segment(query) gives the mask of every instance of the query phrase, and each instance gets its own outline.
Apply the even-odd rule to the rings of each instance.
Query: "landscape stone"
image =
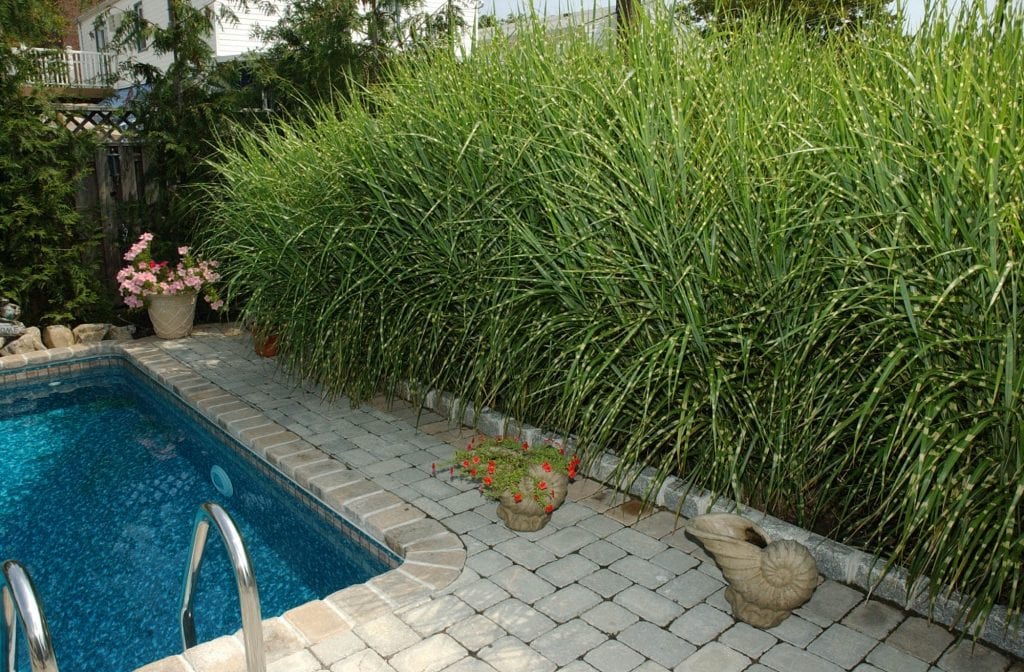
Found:
[[[47,349],[41,341],[40,330],[36,327],[28,327],[23,335],[10,342],[0,350],[0,356],[16,355],[28,353]]]
[[[102,341],[108,332],[110,325],[101,323],[91,323],[87,324],[81,324],[75,327],[73,331],[76,343],[94,343]]]
[[[127,325],[125,326],[110,326],[105,338],[107,340],[132,340],[136,329],[135,325]]]
[[[75,343],[75,336],[71,329],[66,326],[60,325],[51,325],[44,328],[42,335],[42,342],[48,348],[56,348],[69,347]]]

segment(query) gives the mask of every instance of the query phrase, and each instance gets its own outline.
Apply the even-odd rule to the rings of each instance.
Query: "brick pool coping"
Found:
[[[466,558],[466,548],[458,536],[414,506],[363,477],[311,443],[268,418],[263,412],[213,383],[145,339],[138,341],[105,341],[0,358],[0,373],[7,381],[22,382],[53,374],[52,367],[66,364],[66,372],[88,369],[89,363],[74,361],[101,355],[123,357],[155,381],[323,504],[401,557],[402,564],[361,584],[341,589],[321,600],[314,600],[288,610],[281,616],[262,621],[269,659],[286,652],[317,645],[335,635],[403,607],[417,604],[453,582],[462,572]],[[192,672],[182,657],[198,670],[231,668],[244,659],[240,632],[200,644],[184,652],[143,666],[137,672]],[[297,632],[304,641],[295,641]]]

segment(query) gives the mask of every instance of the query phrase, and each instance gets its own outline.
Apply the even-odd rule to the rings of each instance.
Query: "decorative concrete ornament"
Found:
[[[699,516],[688,522],[685,527],[687,533],[697,539],[714,558],[729,584],[725,594],[736,618],[759,628],[770,628],[776,626],[810,598],[817,585],[818,575],[815,560],[804,546],[792,540],[769,541],[765,532],[752,522],[740,516],[729,514],[708,514]]]

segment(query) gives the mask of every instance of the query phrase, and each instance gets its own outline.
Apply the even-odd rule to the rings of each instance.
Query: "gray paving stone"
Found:
[[[595,668],[589,664],[581,660],[577,660],[559,669],[559,672],[596,672]]]
[[[935,662],[954,639],[953,635],[939,625],[928,623],[925,619],[918,617],[911,617],[905,621],[886,639],[886,643],[929,663]]]
[[[516,536],[515,532],[512,531],[502,523],[492,523],[486,526],[474,529],[470,533],[471,536],[490,546],[503,542]]]
[[[527,643],[546,632],[550,631],[556,627],[556,623],[543,614],[513,597],[485,610],[484,615],[512,635]]]
[[[619,641],[606,641],[583,656],[585,661],[601,672],[629,672],[644,662],[645,658],[634,650]]]
[[[862,663],[855,668],[854,668],[853,672],[885,672],[874,666],[867,663]]]
[[[645,559],[651,558],[666,549],[667,545],[662,542],[647,536],[631,528],[624,528],[607,536],[608,541],[629,552],[631,555]]]
[[[598,540],[595,534],[583,528],[573,526],[562,529],[542,539],[537,543],[558,557],[566,556]]]
[[[656,662],[649,660],[647,660],[638,667],[633,672],[668,672],[666,668]]]
[[[503,628],[485,616],[477,614],[458,623],[449,628],[448,633],[450,635],[470,652],[476,652],[508,634]]]
[[[673,668],[696,651],[694,646],[664,629],[648,622],[641,621],[619,633],[617,640],[632,648],[653,661],[667,668]]]
[[[670,622],[681,614],[683,610],[678,604],[641,586],[633,585],[615,595],[614,602],[632,611],[645,620],[661,626],[667,626]]]
[[[331,672],[394,672],[394,668],[387,664],[377,653],[370,649],[365,649],[337,662],[331,666]]]
[[[675,577],[673,573],[666,569],[641,558],[628,555],[610,565],[609,569],[620,574],[638,584],[652,590],[656,589]]]
[[[454,595],[448,595],[430,600],[423,604],[399,611],[397,615],[420,635],[425,637],[444,630],[451,625],[467,618],[474,614],[473,608]]]
[[[356,626],[353,631],[376,652],[382,656],[387,657],[420,641],[419,635],[394,615],[386,615]]]
[[[557,587],[562,587],[579,580],[596,572],[600,568],[596,564],[580,555],[573,554],[562,557],[555,561],[541,567],[537,570],[537,574]]]
[[[903,621],[905,615],[899,610],[876,601],[872,600],[860,604],[850,611],[842,621],[843,624],[876,639],[883,639]]]
[[[581,657],[589,651],[595,648],[607,639],[607,635],[601,632],[578,618],[561,625],[539,637],[531,643],[531,647],[540,653],[546,658],[561,666]]]
[[[657,592],[685,608],[689,608],[703,601],[710,595],[722,588],[723,584],[694,569],[686,572],[660,587]]]
[[[732,615],[732,607],[725,596],[726,588],[723,586],[722,588],[709,596],[705,599],[705,603],[710,605],[723,612]]]
[[[739,672],[747,668],[751,662],[746,656],[718,642],[712,642],[699,649],[675,668],[675,672]]]
[[[791,615],[776,627],[765,630],[770,634],[799,648],[804,648],[822,632],[822,628],[807,621],[795,615]]]
[[[807,650],[846,669],[851,669],[864,659],[871,650],[878,644],[877,640],[868,637],[841,624],[834,623],[823,632],[808,646]]]
[[[611,634],[616,634],[626,629],[638,621],[639,617],[631,611],[613,602],[604,601],[581,615],[582,619],[602,631]]]
[[[864,600],[864,593],[832,580],[826,580],[816,588],[809,601],[795,612],[800,616],[822,627],[827,627],[833,623],[839,621],[856,606]]]
[[[580,549],[580,554],[601,566],[607,566],[618,560],[626,555],[626,551],[615,545],[605,540],[598,540]]]
[[[868,654],[866,661],[876,667],[886,672],[926,672],[929,667],[927,663],[911,655],[884,643],[880,644]]]
[[[948,672],[1001,672],[1009,666],[1009,660],[1001,654],[981,644],[976,644],[968,640],[963,640],[950,647],[937,663],[939,668]]]
[[[578,584],[573,584],[559,590],[554,593],[543,598],[535,604],[535,608],[559,623],[563,623],[578,617],[585,611],[602,602],[602,598],[592,591]]]
[[[554,586],[537,576],[527,569],[519,566],[513,566],[502,570],[490,577],[494,583],[525,603],[530,604],[555,591]]]
[[[706,604],[700,604],[680,615],[672,624],[669,629],[673,633],[698,646],[702,645],[716,638],[723,632],[734,625],[735,621],[732,617]]]
[[[484,610],[510,597],[509,593],[489,580],[480,579],[459,588],[453,593],[479,612]]]
[[[813,654],[784,642],[775,646],[762,656],[759,662],[780,672],[842,672],[842,668]]]
[[[444,520],[444,524],[454,532],[459,534],[463,534],[470,531],[490,524],[489,520],[475,511],[464,511],[464,512],[448,517]]]
[[[670,571],[675,575],[680,575],[696,566],[700,563],[690,555],[678,549],[670,547],[651,558],[651,562]]]
[[[349,631],[342,634],[331,636],[321,641],[312,647],[312,652],[325,666],[330,665],[361,650],[366,648],[366,644],[353,632]]]
[[[445,634],[436,634],[399,652],[389,659],[389,664],[398,672],[440,672],[461,659],[466,657],[467,651],[451,637]]]
[[[511,637],[505,637],[479,652],[478,657],[500,672],[553,672],[556,668],[555,664],[535,651],[518,639]]]
[[[512,561],[506,556],[493,550],[488,549],[468,557],[466,561],[466,566],[472,569],[482,576],[486,577],[496,573],[512,565]]]
[[[718,641],[752,658],[756,659],[775,644],[778,640],[763,630],[753,627],[746,623],[737,622],[734,626],[722,634]]]
[[[578,526],[593,532],[598,538],[604,538],[624,528],[624,526],[620,523],[600,514],[595,514],[578,522]]]
[[[455,513],[459,513],[477,508],[484,503],[484,497],[477,490],[473,489],[438,501],[441,505]]]
[[[494,550],[504,555],[518,565],[534,570],[555,560],[556,556],[549,551],[521,537],[517,537],[496,545]]]
[[[602,569],[580,580],[581,584],[593,590],[607,599],[610,598],[619,592],[632,585],[632,582],[618,574],[608,569]]]
[[[645,518],[636,523],[632,528],[654,538],[659,539],[679,529],[684,524],[685,519],[670,511],[660,510]]]
[[[466,657],[447,668],[446,672],[496,672],[495,668],[480,660],[470,657]]]

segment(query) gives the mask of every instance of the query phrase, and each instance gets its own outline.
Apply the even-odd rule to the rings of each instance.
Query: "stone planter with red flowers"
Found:
[[[455,452],[455,466],[461,476],[478,481],[484,494],[499,501],[497,514],[510,529],[518,531],[534,531],[540,529],[550,520],[552,512],[560,506],[565,499],[569,481],[575,477],[579,464],[579,457],[567,455],[562,447],[556,444],[547,444],[532,447],[515,437],[481,437],[473,438],[466,448]]]

